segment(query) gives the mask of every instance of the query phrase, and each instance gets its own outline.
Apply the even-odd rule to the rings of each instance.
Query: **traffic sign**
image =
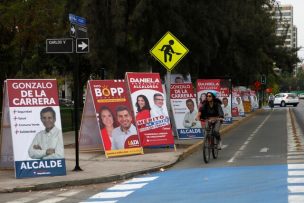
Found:
[[[89,39],[87,38],[77,38],[76,41],[76,53],[88,53],[89,51]]]
[[[76,32],[77,38],[87,38],[87,27],[77,26],[77,28]]]
[[[74,38],[76,38],[76,24],[70,23],[70,36]]]
[[[150,51],[151,55],[155,58],[169,71],[171,71],[178,63],[188,52],[189,51],[172,33],[168,32],[155,44],[155,45]]]
[[[72,14],[69,14],[69,21],[72,23],[82,26],[86,26],[86,19],[82,17]]]
[[[261,84],[266,84],[266,75],[262,74],[264,75],[261,75]]]
[[[73,39],[71,38],[62,38],[60,39],[47,39],[46,42],[46,53],[73,53]]]
[[[76,24],[72,23],[70,25],[70,36],[74,38],[87,38],[87,27],[80,26]]]

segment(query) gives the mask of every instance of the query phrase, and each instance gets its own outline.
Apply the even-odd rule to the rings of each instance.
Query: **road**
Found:
[[[223,136],[223,147],[217,160],[212,159],[207,165],[203,161],[201,149],[167,171],[140,176],[123,183],[111,183],[44,191],[23,193],[1,194],[2,202],[40,202],[44,203],[57,202],[102,202],[106,203],[117,202],[121,203],[146,202],[228,202],[285,202],[304,202],[304,144],[303,139],[304,101],[297,107],[277,107],[272,111],[268,109],[264,112],[258,114]]]

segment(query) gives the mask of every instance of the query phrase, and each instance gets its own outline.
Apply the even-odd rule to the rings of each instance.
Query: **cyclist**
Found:
[[[269,95],[268,102],[269,106],[272,110],[274,106],[274,99],[275,99],[273,94],[272,93]]]
[[[224,117],[223,111],[221,106],[222,102],[217,98],[216,97],[215,93],[211,92],[207,92],[206,96],[206,100],[203,103],[201,108],[200,108],[196,119],[199,120],[207,120],[205,128],[208,129],[209,125],[214,125],[214,135],[218,142],[218,149],[221,149],[222,145],[221,138],[219,131]]]

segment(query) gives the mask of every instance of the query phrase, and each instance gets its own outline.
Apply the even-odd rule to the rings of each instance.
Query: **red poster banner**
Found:
[[[136,122],[141,142],[143,147],[150,146],[174,145],[174,140],[171,128],[170,120],[166,104],[165,96],[163,92],[161,81],[158,73],[126,73],[126,78],[131,95],[132,104],[133,106],[136,118]]]
[[[135,124],[134,114],[131,106],[129,100],[129,95],[126,90],[127,90],[124,80],[92,80],[88,82],[90,92],[92,96],[93,104],[95,108],[96,112],[96,119],[98,120],[99,130],[99,135],[103,143],[104,149],[107,157],[114,156],[128,155],[133,154],[137,154],[142,153],[142,149]]]
[[[220,79],[198,79],[197,82],[197,92],[198,104],[198,108],[199,110],[202,105],[202,101],[205,100],[207,91],[208,92],[211,92],[219,96],[221,88],[220,85]]]
[[[58,101],[57,84],[57,80],[34,80],[21,79],[17,80],[7,80],[7,84],[9,95],[8,94],[9,100],[9,107],[28,107],[33,106],[31,107],[44,106],[59,106]]]

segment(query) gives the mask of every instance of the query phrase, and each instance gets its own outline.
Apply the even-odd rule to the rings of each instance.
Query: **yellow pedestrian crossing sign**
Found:
[[[168,71],[171,71],[178,63],[188,52],[189,51],[172,33],[168,32],[155,44],[155,45],[150,51],[151,55],[157,59]]]

